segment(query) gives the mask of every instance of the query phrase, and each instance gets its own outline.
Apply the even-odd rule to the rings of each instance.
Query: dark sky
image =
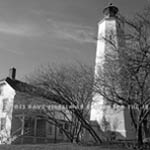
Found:
[[[0,71],[0,78],[7,77],[9,68],[13,66],[17,68],[17,77],[21,79],[32,72],[42,64],[53,63],[71,63],[77,60],[85,63],[94,64],[95,55],[96,47],[95,37],[97,36],[97,24],[99,20],[103,18],[102,11],[105,6],[110,2],[117,6],[122,14],[130,17],[136,12],[141,10],[150,3],[150,0],[0,0]]]

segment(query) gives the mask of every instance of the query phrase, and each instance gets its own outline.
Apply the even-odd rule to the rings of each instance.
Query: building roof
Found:
[[[40,88],[27,83],[21,81],[16,79],[15,76],[16,78],[16,68],[13,67],[9,69],[9,77],[7,77],[4,79],[0,80],[0,82],[7,82],[7,84],[8,84],[17,92],[21,92],[23,96],[24,95],[30,95],[32,97],[36,97],[37,100],[38,98],[47,99],[50,103],[50,100],[52,104],[53,103],[62,104],[68,106],[72,105],[72,103],[61,96],[58,95],[52,91],[45,89],[40,87]]]
[[[66,102],[66,100],[63,100],[61,96],[61,98],[57,95],[50,91],[37,87],[34,86],[24,82],[20,81],[21,80],[12,79],[9,77],[6,78],[0,81],[4,81],[8,83],[15,91],[19,92],[26,93],[35,97],[41,97],[45,99],[51,100],[51,102],[55,102],[56,103],[69,105],[69,102]]]

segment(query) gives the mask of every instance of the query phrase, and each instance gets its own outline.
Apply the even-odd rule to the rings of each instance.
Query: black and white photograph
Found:
[[[150,150],[150,0],[0,0],[0,150]]]

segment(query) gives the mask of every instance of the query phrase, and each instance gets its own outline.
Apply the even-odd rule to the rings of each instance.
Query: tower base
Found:
[[[136,132],[131,120],[130,113],[128,108],[125,108],[121,106],[114,106],[112,107],[108,105],[107,106],[103,106],[103,109],[101,109],[101,114],[100,112],[100,108],[98,109],[93,109],[95,110],[91,111],[91,121],[93,121],[97,122],[97,126],[98,124],[100,129],[104,134],[102,135],[105,136],[105,139],[110,140],[132,140],[136,139]],[[94,118],[92,115],[96,114]],[[95,128],[97,133],[98,133],[97,129]],[[99,134],[101,134],[100,132]]]

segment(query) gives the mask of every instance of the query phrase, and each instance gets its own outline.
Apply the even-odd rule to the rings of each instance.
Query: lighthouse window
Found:
[[[112,35],[109,35],[109,40],[111,41],[113,39]]]

